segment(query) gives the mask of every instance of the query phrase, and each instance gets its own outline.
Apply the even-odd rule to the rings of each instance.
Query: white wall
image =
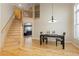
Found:
[[[0,48],[1,46],[1,31],[0,33]],[[0,25],[1,23],[1,12],[0,14]],[[0,5],[0,13],[1,11],[1,3]],[[1,24],[0,27],[1,29]]]
[[[57,22],[55,23],[49,24],[48,21],[50,18],[51,20],[52,10],[51,8],[52,6],[51,7],[52,4],[40,4],[40,19],[35,19],[34,22],[35,22],[34,25],[34,37],[37,39],[39,39],[39,35],[41,31],[44,32],[48,31],[49,29],[50,31],[54,30],[57,32],[55,33],[62,34],[64,32],[66,32],[66,41],[71,41],[72,38],[73,40],[72,35],[73,37],[72,30],[72,23],[73,25],[72,20],[73,22],[72,17],[72,10],[73,12],[72,8],[72,4],[53,4],[53,13],[54,18],[56,18]]]
[[[12,15],[13,13],[13,9],[12,4],[4,3],[2,4],[0,4],[1,9],[0,14],[1,12],[1,22],[0,26],[1,24],[0,29],[2,30],[4,26],[5,26],[9,19]]]
[[[10,18],[12,17],[13,14],[13,7],[12,4],[2,3],[2,4],[0,4],[0,34],[2,34],[0,35],[0,48],[2,48],[4,43],[4,40],[9,27],[11,23],[11,20],[9,24],[6,23],[8,22],[8,20],[10,20]],[[5,25],[7,26],[5,27]],[[7,25],[6,24],[7,24]],[[4,27],[5,27],[5,28]],[[4,28],[4,29],[3,28]],[[2,30],[3,29],[3,30]]]

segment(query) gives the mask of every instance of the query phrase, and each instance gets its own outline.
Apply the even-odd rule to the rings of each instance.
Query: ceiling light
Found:
[[[23,6],[21,5],[23,4],[18,4],[19,7]]]
[[[52,6],[52,15],[50,20],[48,21],[49,23],[56,22],[56,20],[53,16],[53,3]]]

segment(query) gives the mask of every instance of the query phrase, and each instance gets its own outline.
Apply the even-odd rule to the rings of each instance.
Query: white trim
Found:
[[[34,40],[41,40],[38,38],[31,38]],[[72,41],[65,41],[65,43],[72,43]],[[56,40],[51,40],[53,39],[49,40],[50,41],[56,42],[54,41]]]
[[[71,42],[72,44],[73,45],[77,48],[79,48],[79,46],[73,42]]]
[[[79,9],[77,9],[77,5],[79,5],[79,4],[75,4],[74,9],[74,38],[78,38],[78,36],[77,31],[78,33],[77,28],[78,24],[77,23],[77,16],[78,18],[77,14],[79,11]],[[76,11],[75,9],[76,7]],[[76,13],[75,14],[75,12],[76,12]]]
[[[71,41],[64,41],[67,43],[65,44],[70,43],[76,47],[79,48],[79,46],[73,42]],[[35,40],[39,40],[41,39],[35,38],[33,39]],[[51,40],[54,41],[55,43],[55,40]]]

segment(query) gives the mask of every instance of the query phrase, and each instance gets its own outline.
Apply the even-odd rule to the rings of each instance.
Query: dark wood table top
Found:
[[[63,36],[64,35],[52,34],[41,34],[40,36],[52,37],[57,37],[62,38]]]

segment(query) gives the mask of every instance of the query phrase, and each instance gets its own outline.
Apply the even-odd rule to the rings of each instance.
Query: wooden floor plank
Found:
[[[11,50],[3,50],[1,54],[0,52],[0,55],[6,56],[4,55],[9,56],[79,56],[79,49],[75,47],[71,44],[69,43],[67,43],[65,49],[63,50],[61,45],[59,44],[60,45],[56,47],[55,42],[48,42],[48,45],[44,44],[41,46],[40,47],[39,40],[33,40],[32,42],[32,46],[31,47],[25,46],[22,48],[15,48]]]

